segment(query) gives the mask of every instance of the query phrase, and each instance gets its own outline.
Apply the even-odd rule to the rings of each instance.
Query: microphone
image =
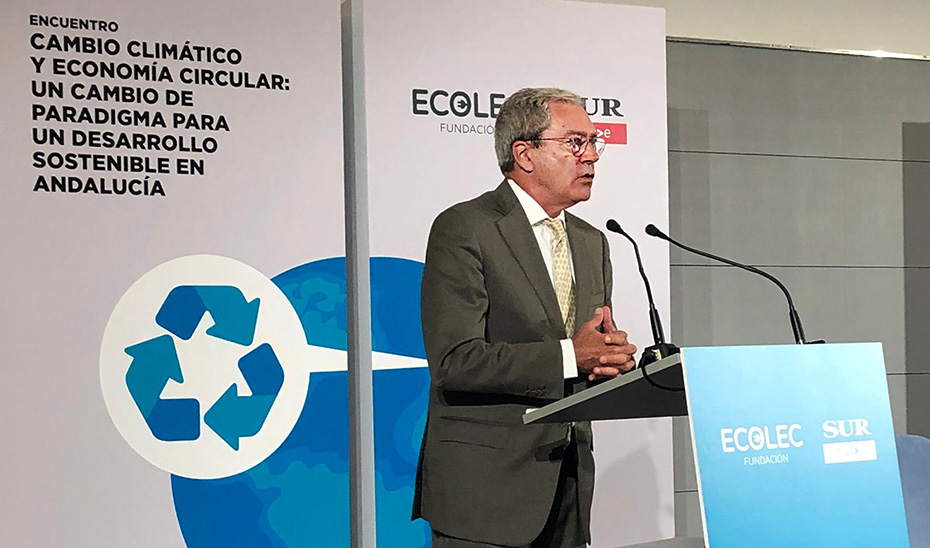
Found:
[[[613,219],[609,219],[606,225],[607,229],[623,236],[632,243],[640,274],[644,282],[649,308],[649,317],[654,341],[654,345],[643,350],[640,365],[642,367],[674,354],[680,353],[680,349],[673,344],[666,342],[660,316],[655,306],[650,284],[646,275],[637,244],[633,238],[623,230],[619,223]]]
[[[753,266],[747,265],[690,247],[675,240],[665,234],[653,224],[648,224],[645,229],[646,234],[666,241],[680,248],[695,254],[760,275],[776,284],[784,294],[787,300],[789,309],[789,319],[796,344],[810,344],[806,341],[801,321],[787,288],[775,277]],[[822,343],[825,341],[817,340],[809,343]]]

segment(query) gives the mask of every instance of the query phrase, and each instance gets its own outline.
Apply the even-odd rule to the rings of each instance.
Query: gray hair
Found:
[[[566,90],[557,88],[524,88],[512,94],[502,105],[496,120],[494,132],[495,150],[501,172],[506,175],[513,171],[515,162],[512,149],[513,143],[520,140],[531,141],[538,138],[550,126],[550,103],[557,102],[574,104],[583,107],[581,96]],[[538,141],[532,146],[539,146]]]

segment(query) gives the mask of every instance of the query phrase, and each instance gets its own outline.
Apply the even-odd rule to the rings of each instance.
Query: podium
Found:
[[[634,546],[638,548],[757,548],[789,546],[863,548],[905,548],[909,547],[882,349],[879,343],[684,348],[682,353],[602,383],[525,414],[523,423],[625,419],[688,415],[692,436],[704,539],[673,538]]]
[[[650,418],[684,416],[688,413],[680,355],[676,354],[648,365],[645,370],[640,368],[601,383],[541,408],[528,411],[523,418],[524,424],[539,423]],[[705,546],[703,539],[678,537],[628,546],[623,548],[701,548]]]

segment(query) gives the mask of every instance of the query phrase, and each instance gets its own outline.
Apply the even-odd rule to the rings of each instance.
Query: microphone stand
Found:
[[[679,347],[666,341],[660,315],[655,306],[650,284],[646,275],[638,246],[635,240],[623,230],[621,226],[611,218],[607,223],[608,230],[620,234],[630,241],[633,247],[639,271],[644,283],[649,307],[649,316],[654,344],[644,349],[640,361],[641,368],[672,355],[680,353]]]

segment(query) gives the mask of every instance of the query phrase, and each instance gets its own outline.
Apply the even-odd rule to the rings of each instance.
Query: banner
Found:
[[[493,145],[493,128],[499,107],[510,93],[527,86],[555,86],[575,91],[584,97],[586,111],[609,144],[599,162],[591,200],[570,210],[603,231],[607,218],[616,218],[635,237],[649,222],[668,227],[664,12],[658,9],[582,3],[529,0],[491,1],[369,0],[365,2],[364,51],[371,255],[406,261],[411,271],[421,267],[431,221],[445,208],[496,187],[503,178],[497,166]],[[670,420],[662,419],[596,424],[595,443],[598,474],[593,519],[594,546],[611,547],[673,536],[673,495]],[[629,243],[620,237],[610,237],[616,321],[641,348],[651,344],[645,293]],[[640,236],[644,258],[659,310],[669,311],[668,246]],[[428,377],[424,371],[407,390],[424,405]],[[425,366],[422,353],[410,354],[405,374],[412,375]],[[423,546],[418,535],[396,546]],[[410,488],[415,464],[403,468]]]
[[[348,487],[345,394],[345,291],[339,2],[169,2],[5,2],[1,9],[0,141],[4,162],[0,194],[6,299],[1,313],[6,374],[0,408],[3,417],[5,510],[0,545],[22,547],[297,547],[330,537],[348,546]]]
[[[905,548],[909,545],[881,343],[689,348],[682,351],[705,535],[710,548],[745,547],[824,546]]]

